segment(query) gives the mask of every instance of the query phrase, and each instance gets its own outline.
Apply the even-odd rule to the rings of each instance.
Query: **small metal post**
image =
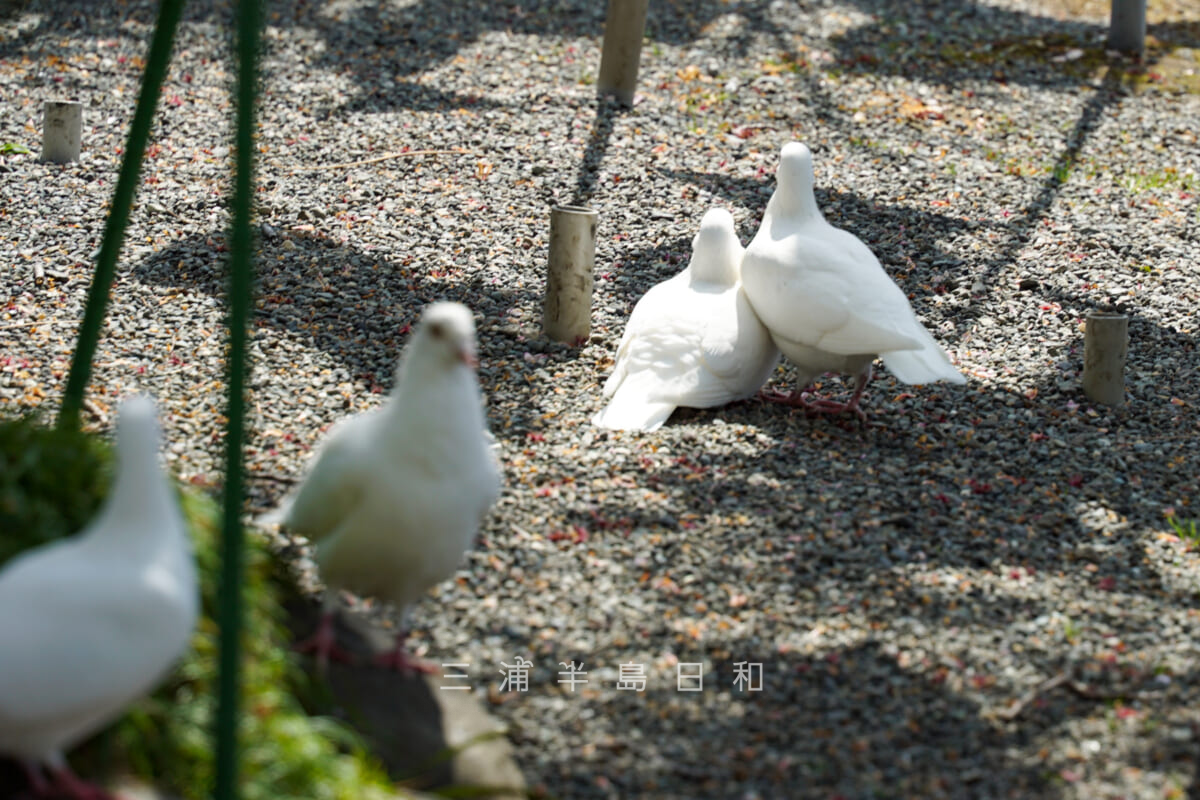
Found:
[[[66,163],[79,160],[81,149],[82,117],[82,103],[71,101],[47,101],[44,106],[43,125],[42,160],[57,163]]]
[[[595,242],[598,214],[596,210],[582,206],[555,206],[551,212],[548,273],[544,307],[543,330],[547,336],[557,341],[578,344],[586,340],[590,332],[590,322],[594,275]]]
[[[1145,50],[1147,0],[1111,0],[1110,29],[1107,42],[1107,47],[1124,53],[1140,55]]]
[[[1096,403],[1112,406],[1119,406],[1125,402],[1124,370],[1128,346],[1128,316],[1119,313],[1103,312],[1090,312],[1086,318],[1085,329],[1084,365],[1082,379],[1082,388],[1087,397]]]
[[[597,83],[598,95],[612,94],[625,107],[632,107],[637,84],[637,77],[640,64],[640,55],[649,0],[608,0],[607,13],[600,68]]]

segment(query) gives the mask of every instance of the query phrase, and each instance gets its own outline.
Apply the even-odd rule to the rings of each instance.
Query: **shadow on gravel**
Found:
[[[1040,765],[1015,761],[1010,754],[1028,743],[1030,732],[987,722],[978,705],[958,695],[946,680],[930,679],[923,665],[904,666],[879,643],[868,639],[843,647],[833,647],[821,658],[753,652],[693,652],[682,648],[677,654],[684,675],[691,675],[692,665],[708,661],[700,694],[677,691],[675,685],[696,686],[697,682],[673,670],[656,671],[645,692],[620,691],[609,685],[584,697],[566,695],[572,705],[584,706],[562,722],[568,731],[579,714],[642,720],[634,730],[620,729],[590,747],[626,754],[611,758],[625,767],[596,777],[584,759],[559,765],[558,784],[572,787],[578,797],[651,797],[657,787],[672,787],[669,797],[989,797],[1051,798],[1060,796]],[[735,681],[737,663],[761,664],[759,691],[747,691]],[[599,662],[619,659],[617,654],[597,654]],[[956,768],[957,761],[986,768]]]
[[[1101,65],[1111,64],[1141,75],[1172,48],[1195,46],[1200,36],[1200,20],[1181,20],[1148,26],[1147,53],[1140,65],[1118,59],[1110,62],[1104,51],[1109,25],[1057,19],[971,2],[908,3],[901,0],[849,0],[863,12],[872,15],[873,24],[857,27],[834,39],[839,64],[849,73],[871,73],[901,76],[920,74],[922,80],[954,87],[964,80],[1032,85],[1041,88],[1073,88],[1090,79]]]
[[[581,162],[577,170],[576,186],[570,202],[574,205],[587,205],[595,192],[597,177],[612,136],[616,119],[628,112],[612,99],[601,98],[594,102],[596,114]]]
[[[349,379],[375,393],[386,392],[410,325],[416,322],[423,307],[440,299],[467,303],[479,316],[481,383],[485,390],[503,372],[495,363],[512,358],[512,349],[525,340],[522,330],[499,317],[508,308],[531,301],[539,287],[535,281],[520,289],[488,284],[455,268],[433,265],[401,252],[365,252],[322,233],[289,230],[260,238],[254,326],[273,328],[328,353],[345,368]],[[137,279],[148,284],[193,289],[221,299],[225,292],[225,241],[224,232],[175,241],[132,269]],[[536,409],[512,409],[514,425],[536,413]],[[538,342],[537,350],[566,350],[565,346]],[[272,369],[284,367],[268,355],[264,359]]]
[[[1082,486],[1071,485],[1078,463],[1067,454],[1032,445],[1033,457],[1023,461],[992,456],[989,438],[1026,432],[982,431],[977,440],[930,444],[943,428],[934,420],[921,432],[901,425],[895,407],[877,394],[871,429],[850,431],[750,402],[711,411],[678,411],[670,424],[746,425],[757,452],[725,455],[705,450],[700,426],[695,451],[673,439],[669,456],[653,454],[648,436],[632,492],[603,501],[585,497],[567,503],[559,549],[583,553],[600,539],[619,537],[634,552],[651,553],[640,586],[672,597],[665,605],[681,610],[675,619],[647,619],[631,639],[674,640],[680,662],[713,660],[717,691],[728,691],[735,661],[762,661],[768,678],[765,694],[745,701],[745,714],[710,711],[664,692],[645,697],[649,713],[638,714],[637,764],[683,761],[681,749],[701,747],[723,755],[710,769],[677,774],[699,796],[732,796],[722,779],[772,795],[782,785],[811,787],[794,796],[816,797],[835,790],[849,797],[1057,797],[1065,795],[1075,762],[1059,750],[1034,758],[1038,741],[1050,741],[1072,725],[1122,705],[1135,707],[1148,732],[1136,746],[1147,769],[1187,760],[1191,745],[1168,734],[1169,710],[1192,702],[1189,675],[1177,675],[1167,685],[1154,681],[1153,664],[1122,658],[1120,642],[1137,642],[1153,620],[1124,610],[1123,594],[1144,594],[1162,606],[1200,610],[1195,588],[1171,583],[1149,556],[1161,509],[1145,493],[1165,502],[1178,487],[1142,485],[1128,465],[1093,462]],[[756,591],[760,582],[796,595],[813,614],[795,622],[794,635],[783,643],[754,641],[705,647],[692,640],[726,640],[714,622],[729,614],[721,590],[747,593],[733,605],[776,614],[789,600]],[[995,673],[952,643],[982,629],[1021,655],[1014,661],[1032,675],[1068,681],[1024,697],[1011,692],[1011,675]],[[1065,608],[1056,594],[1027,596],[1025,586],[1057,576],[1081,576],[1085,607]],[[888,652],[869,639],[842,647],[843,629],[888,630]],[[922,475],[920,492],[889,492],[889,476],[898,469]],[[631,499],[643,490],[667,497],[668,512],[642,509]],[[631,712],[616,700],[594,706],[594,713],[616,720]],[[621,793],[653,785],[653,776],[633,768],[634,787],[615,783]],[[589,447],[637,447],[638,439],[600,437]],[[595,777],[585,764],[560,765],[584,784]],[[924,387],[924,410],[937,412],[939,388]],[[824,652],[817,660],[789,655],[787,650],[810,646]],[[543,485],[582,478],[567,467]],[[1163,457],[1195,459],[1181,442]],[[794,502],[788,489],[803,482],[807,503]],[[594,654],[597,663],[616,663],[620,652]],[[962,772],[952,765],[960,759],[985,771]],[[703,528],[712,540],[689,539],[690,528]],[[683,619],[699,626],[688,636]]]

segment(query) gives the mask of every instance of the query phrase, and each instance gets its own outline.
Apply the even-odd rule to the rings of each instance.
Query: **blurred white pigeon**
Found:
[[[200,609],[196,572],[186,528],[174,494],[158,461],[159,428],[152,399],[134,396],[121,405],[117,433],[117,471],[112,491],[95,519],[79,534],[20,554],[0,569],[0,689],[0,752],[21,760],[35,794],[97,799],[108,795],[76,778],[66,763],[63,752],[118,717],[127,706],[153,689],[187,647]]]
[[[961,384],[966,382],[916,316],[902,290],[890,279],[870,249],[854,235],[827,223],[818,208],[813,190],[812,152],[804,144],[793,142],[783,148],[777,174],[777,187],[767,205],[760,228],[747,249],[742,264],[742,278],[749,301],[783,354],[795,364],[799,376],[798,387],[784,402],[821,412],[853,411],[864,418],[858,404],[877,354],[899,380],[911,384],[944,381]],[[809,403],[804,391],[814,378],[832,370],[857,377],[855,392],[848,403],[819,400]]]
[[[694,240],[690,264],[675,276],[651,288],[634,307],[618,349],[613,371],[602,391],[609,404],[593,416],[593,424],[605,428],[653,431],[662,425],[677,406],[711,408],[749,397],[766,381],[780,356],[763,324],[758,320],[742,289],[738,272],[744,250],[737,238],[732,215],[724,209],[711,209],[705,214]]]
[[[399,363],[392,394],[380,408],[346,419],[333,427],[317,453],[313,466],[295,494],[263,522],[277,521],[314,543],[318,567],[326,586],[322,619],[316,634],[298,647],[316,652],[319,661],[348,658],[336,645],[333,621],[339,588],[392,603],[405,621],[409,609],[430,587],[451,576],[474,539],[482,519],[499,495],[500,473],[486,428],[482,398],[475,375],[475,329],[470,310],[461,304],[444,302],[427,306]],[[408,629],[402,623],[394,650],[379,658],[379,663],[402,671],[434,669],[408,655],[404,645]]]

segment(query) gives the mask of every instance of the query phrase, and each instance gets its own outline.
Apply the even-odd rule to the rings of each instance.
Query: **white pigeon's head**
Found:
[[[156,454],[160,435],[160,430],[155,402],[148,395],[136,395],[126,398],[120,405],[117,427],[117,438],[119,458],[123,461],[130,459],[144,459],[146,453]]]
[[[464,364],[472,368],[476,366],[476,346],[474,321],[471,311],[463,304],[452,302],[439,302],[430,305],[424,310],[418,323],[413,344],[414,354],[419,349],[423,358],[433,363],[449,366]]]
[[[780,160],[776,175],[777,186],[769,204],[768,211],[787,216],[805,216],[818,211],[814,195],[814,176],[812,154],[807,146],[799,142],[791,142],[782,148]]]
[[[705,213],[698,232],[692,241],[692,253],[689,269],[691,280],[715,283],[731,287],[740,278],[740,262],[744,250],[737,236],[733,216],[727,209],[713,208]]]

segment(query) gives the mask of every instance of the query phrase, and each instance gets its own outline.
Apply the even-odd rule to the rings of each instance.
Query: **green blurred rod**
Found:
[[[108,298],[114,276],[145,151],[153,124],[157,103],[168,68],[175,34],[184,4],[183,0],[162,0],[139,95],[97,260],[97,264],[76,343],[58,422],[60,428],[78,429],[80,412],[101,330]]]
[[[230,248],[228,396],[225,479],[224,483],[221,578],[217,612],[219,628],[219,671],[215,741],[216,765],[214,796],[217,800],[235,800],[238,796],[238,738],[240,695],[241,637],[243,625],[243,531],[240,518],[243,495],[243,458],[248,326],[253,294],[253,239],[251,221],[254,192],[255,115],[258,74],[257,65],[262,10],[260,0],[238,0],[236,7],[236,58],[237,63],[235,157]]]

